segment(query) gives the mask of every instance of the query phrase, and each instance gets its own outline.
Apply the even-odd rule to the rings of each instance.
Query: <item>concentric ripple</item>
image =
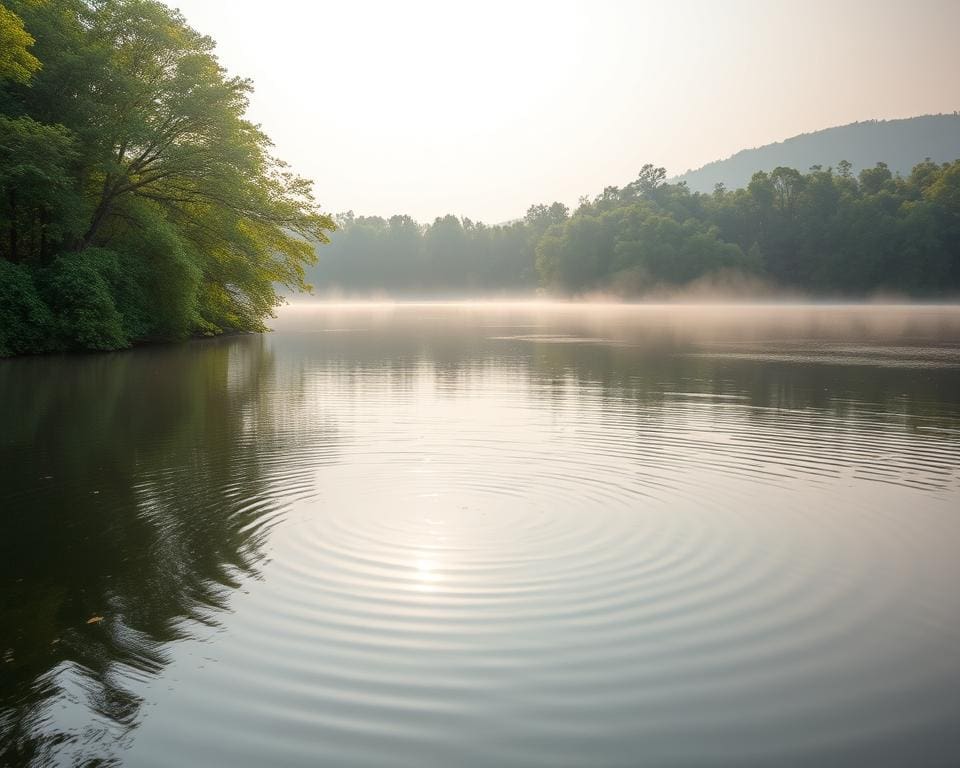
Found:
[[[238,588],[211,630],[164,646],[169,664],[131,684],[148,705],[123,759],[131,765],[284,765],[445,766],[948,765],[960,762],[960,592],[960,427],[960,334],[939,338],[936,355],[926,326],[960,330],[960,312],[928,313],[878,334],[836,340],[824,315],[780,317],[761,335],[751,312],[741,335],[726,327],[726,346],[685,336],[690,322],[621,309],[599,318],[562,310],[451,307],[295,309],[269,343],[274,366],[258,381],[259,396],[245,401],[229,449],[248,459],[217,476],[213,498],[258,558],[256,571],[236,575]],[[155,471],[139,480],[140,515],[161,515],[173,500],[172,474]],[[809,337],[798,348],[818,353],[790,356],[791,328]]]
[[[948,756],[957,709],[960,614],[950,586],[960,575],[957,559],[960,443],[939,418],[910,416],[838,393],[830,407],[773,403],[739,387],[722,367],[705,371],[693,355],[664,382],[664,362],[631,352],[622,336],[597,363],[597,338],[566,328],[491,337],[457,365],[439,359],[445,336],[413,324],[392,332],[409,334],[410,353],[368,354],[361,337],[314,346],[295,334],[274,339],[278,351],[310,357],[302,379],[318,410],[338,423],[338,461],[313,468],[314,495],[290,506],[270,536],[262,582],[251,585],[217,646],[218,668],[181,681],[183,713],[149,722],[136,752],[151,755],[152,735],[177,733],[171,757],[183,757],[204,746],[231,763],[268,762],[379,765],[629,765],[898,763],[922,742]],[[588,374],[626,355],[628,375],[611,381]],[[183,727],[216,710],[213,731]],[[561,360],[550,360],[558,338],[566,340]]]

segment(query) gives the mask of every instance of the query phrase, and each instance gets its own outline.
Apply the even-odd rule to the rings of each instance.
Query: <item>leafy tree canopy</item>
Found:
[[[30,285],[55,320],[39,342],[30,330],[30,314],[20,313],[20,332],[6,330],[7,337],[33,337],[28,349],[117,348],[140,340],[183,337],[189,333],[258,330],[280,302],[274,286],[306,290],[304,268],[315,260],[314,244],[325,242],[335,223],[315,206],[310,182],[294,174],[274,156],[269,138],[245,117],[252,84],[225,72],[215,57],[213,41],[190,28],[179,13],[154,0],[11,0],[0,12],[0,182],[0,258],[18,271],[17,285]],[[110,323],[110,330],[92,328],[96,318]],[[7,342],[7,349],[24,352],[22,343]]]
[[[18,82],[27,82],[32,73],[39,69],[41,63],[28,51],[34,42],[34,38],[25,30],[22,19],[0,4],[0,78],[14,80]]]

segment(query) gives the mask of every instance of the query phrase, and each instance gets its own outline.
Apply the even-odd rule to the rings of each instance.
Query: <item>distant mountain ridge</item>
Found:
[[[799,135],[780,142],[741,151],[726,159],[712,162],[696,170],[691,170],[673,178],[673,182],[686,182],[692,191],[712,192],[716,184],[722,183],[729,189],[745,187],[756,171],[769,171],[779,166],[791,167],[804,172],[814,165],[835,167],[842,159],[852,163],[854,173],[883,161],[896,173],[906,175],[918,163],[928,157],[939,163],[960,159],[960,113],[921,116],[905,119],[864,121]]]

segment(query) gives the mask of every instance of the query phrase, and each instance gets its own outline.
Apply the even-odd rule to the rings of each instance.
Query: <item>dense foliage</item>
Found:
[[[260,329],[279,302],[275,285],[304,289],[304,266],[314,261],[313,243],[324,242],[334,223],[315,209],[309,182],[292,174],[272,154],[269,139],[244,117],[252,84],[226,74],[213,54],[213,42],[188,27],[179,13],[154,0],[6,0],[0,8],[0,355],[60,349],[117,349],[139,340],[180,338],[189,334]]]
[[[960,112],[926,115],[894,120],[869,120],[798,135],[783,141],[740,151],[730,157],[712,162],[676,177],[673,182],[686,182],[691,191],[710,193],[719,182],[730,188],[746,187],[755,172],[761,170],[769,172],[778,167],[806,169],[816,164],[837,167],[842,160],[850,161],[854,174],[871,167],[880,159],[884,160],[892,172],[907,176],[916,164],[929,157],[938,162],[947,162],[960,158]]]
[[[665,170],[648,165],[625,188],[608,187],[592,200],[584,198],[572,216],[562,204],[532,206],[523,220],[492,227],[447,215],[424,227],[407,217],[340,217],[341,228],[311,278],[319,288],[359,292],[413,293],[436,290],[466,293],[480,289],[506,292],[539,286],[562,295],[609,291],[625,296],[641,296],[703,280],[730,284],[744,276],[773,286],[821,296],[864,296],[880,292],[925,297],[956,295],[960,290],[960,161],[939,165],[928,161],[917,165],[907,177],[895,176],[883,162],[854,176],[849,163],[841,162],[836,170],[814,166],[806,173],[783,167],[755,174],[746,188],[733,191],[718,186],[712,194],[691,193],[686,185],[665,183]]]

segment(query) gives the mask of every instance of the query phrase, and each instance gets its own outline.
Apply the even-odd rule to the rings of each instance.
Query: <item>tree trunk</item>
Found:
[[[82,237],[77,250],[80,251],[90,246],[100,227],[109,212],[113,202],[114,192],[111,176],[108,174],[104,181],[100,200],[94,212],[87,230]]]
[[[104,198],[95,210],[89,226],[82,238],[78,250],[82,250],[90,246],[109,211],[111,207],[111,203],[108,198]]]

